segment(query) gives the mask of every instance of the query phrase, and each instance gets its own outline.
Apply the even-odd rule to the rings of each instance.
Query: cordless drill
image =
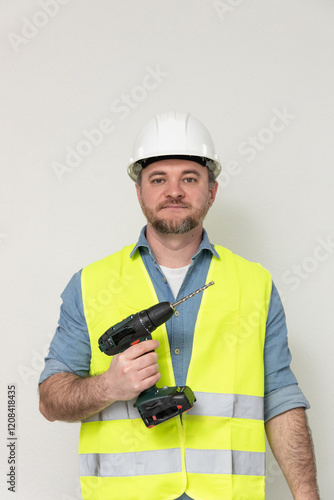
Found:
[[[152,339],[151,333],[158,327],[172,317],[175,312],[175,307],[214,284],[213,280],[194,292],[183,298],[173,304],[169,302],[161,302],[147,309],[131,315],[125,319],[108,329],[99,339],[99,347],[101,351],[110,356],[117,354],[125,350],[131,346],[143,341]],[[196,400],[193,392],[188,386],[182,387],[169,387],[165,386],[160,389],[155,385],[142,392],[138,397],[134,405],[137,409],[146,426],[150,428],[155,426],[191,408]]]

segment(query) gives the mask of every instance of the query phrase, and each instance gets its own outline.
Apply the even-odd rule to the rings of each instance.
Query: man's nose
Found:
[[[182,188],[181,182],[177,180],[169,180],[166,184],[165,192],[165,196],[168,197],[177,198],[181,198],[184,196],[184,192]]]

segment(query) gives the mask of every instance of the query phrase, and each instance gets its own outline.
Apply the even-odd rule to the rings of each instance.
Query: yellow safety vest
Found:
[[[158,426],[147,429],[132,401],[115,403],[82,423],[79,446],[79,459],[83,500],[162,500],[175,499],[185,492],[194,500],[264,500],[265,446],[263,414],[264,380],[263,354],[266,322],[272,282],[269,272],[258,264],[250,263],[222,247],[215,246],[220,258],[213,256],[206,281],[216,281],[203,295],[194,333],[192,354],[186,382],[195,393],[197,399],[193,409]],[[82,291],[84,310],[89,332],[92,352],[90,375],[95,376],[107,370],[112,359],[98,349],[98,339],[109,327],[133,313],[148,308],[159,301],[138,250],[130,257],[132,245],[82,270]],[[151,335],[161,343],[158,351],[161,376],[158,387],[175,385],[166,326],[162,325]]]

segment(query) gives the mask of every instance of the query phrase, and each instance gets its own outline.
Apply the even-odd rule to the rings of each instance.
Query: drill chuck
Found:
[[[160,326],[173,316],[175,309],[170,302],[161,302],[147,309],[147,315],[152,324],[156,327]]]

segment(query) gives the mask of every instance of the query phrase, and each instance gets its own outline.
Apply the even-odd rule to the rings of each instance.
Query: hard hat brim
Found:
[[[137,183],[138,176],[141,170],[146,167],[155,162],[164,160],[169,159],[179,159],[184,160],[193,161],[201,165],[201,166],[209,168],[213,172],[215,179],[218,177],[221,171],[221,166],[219,161],[209,158],[192,155],[172,155],[160,155],[142,159],[137,161],[130,164],[128,168],[128,174],[133,181]]]

